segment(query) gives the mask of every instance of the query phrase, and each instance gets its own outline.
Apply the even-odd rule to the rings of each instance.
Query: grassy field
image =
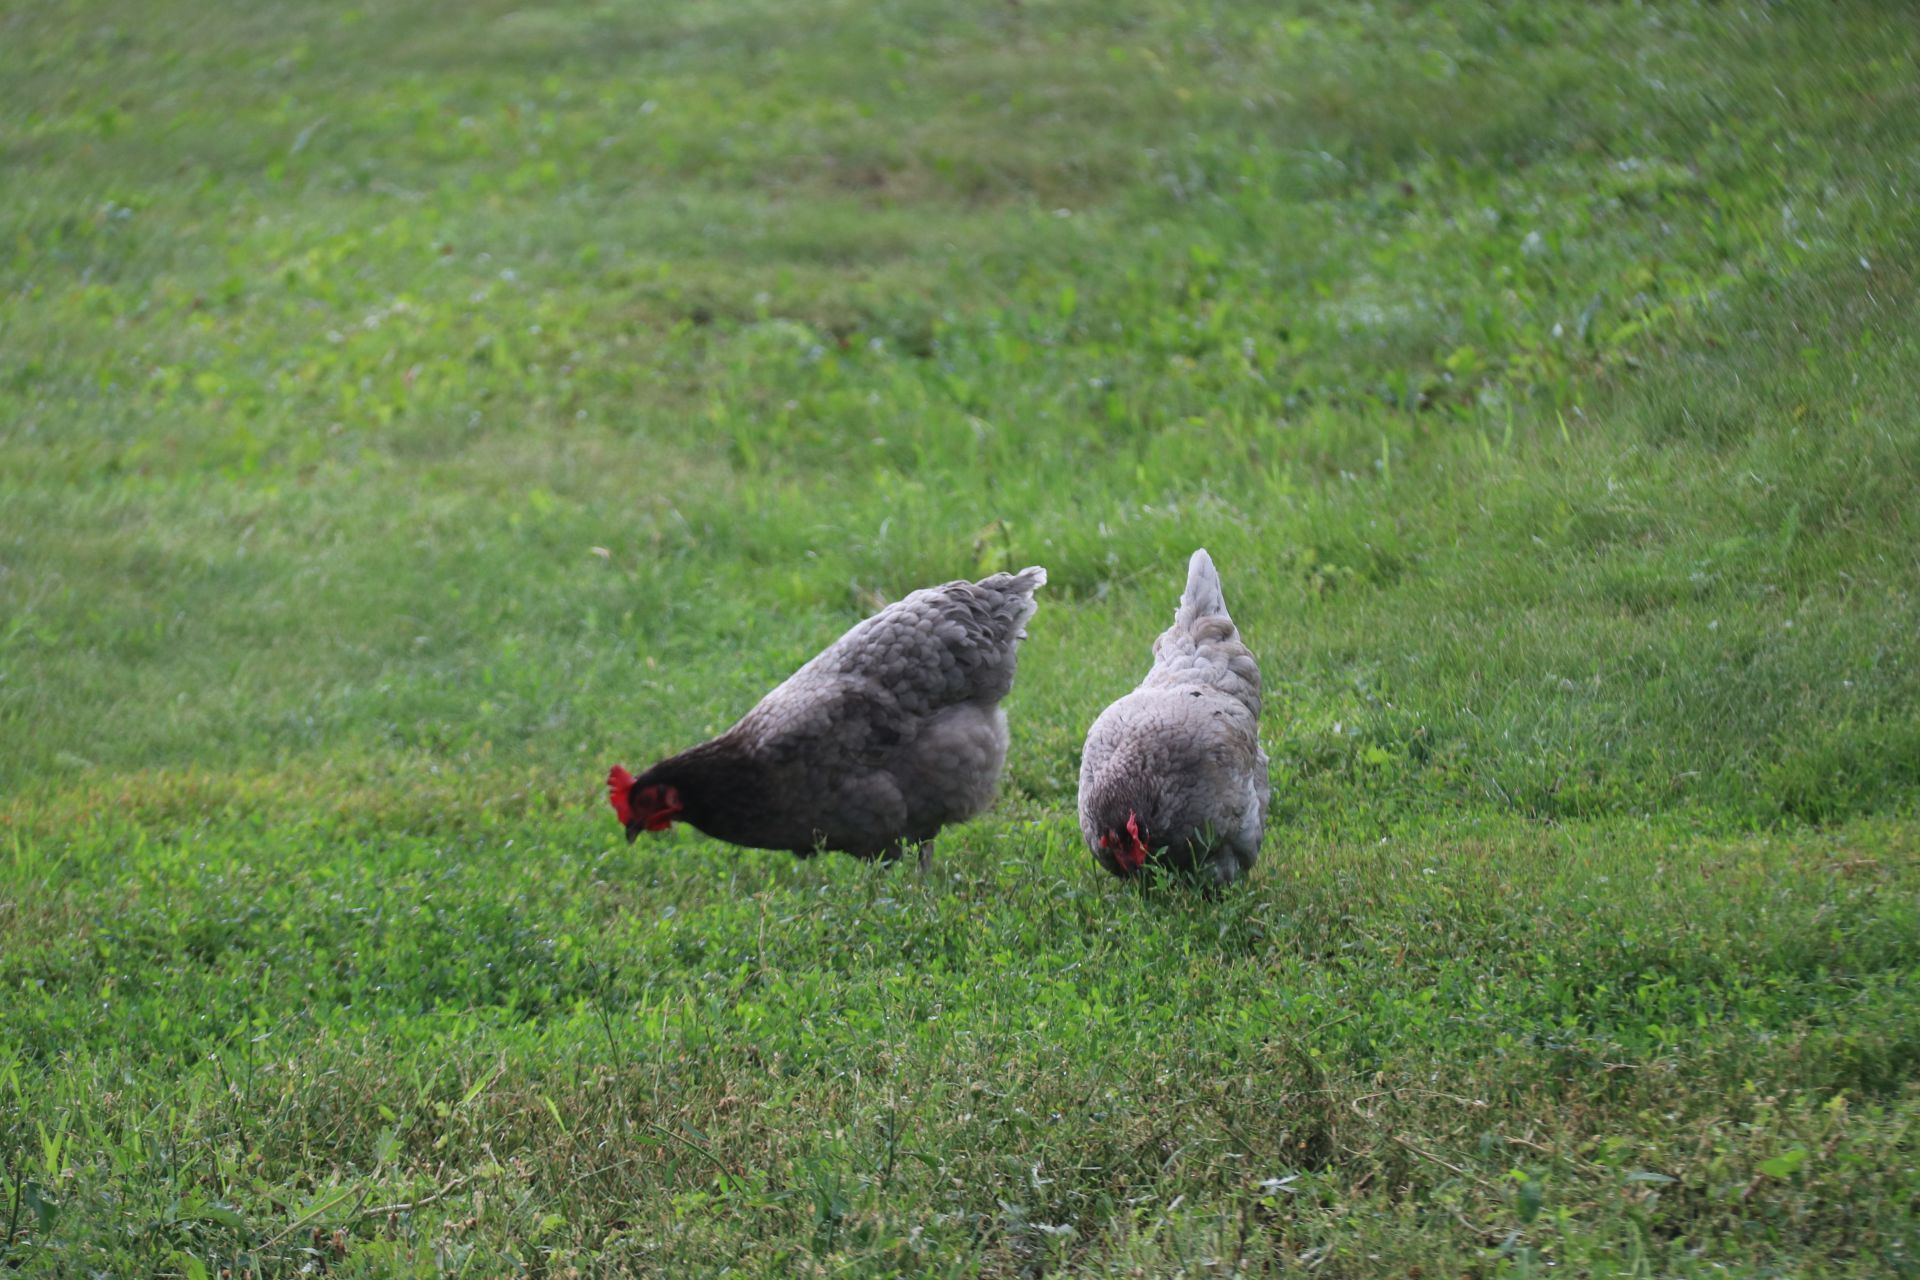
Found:
[[[1061,3],[285,4],[27,0],[0,13],[0,1271],[36,1277],[425,1276],[1920,1276],[1920,28],[1899,4]],[[1037,561],[1051,572],[1009,705],[1015,741],[997,810],[939,839],[933,874],[730,850],[687,832],[625,845],[600,780],[715,731],[859,615],[919,585]],[[1214,900],[1111,883],[1079,844],[1071,807],[1085,726],[1142,672],[1194,546],[1208,546],[1267,677],[1276,814],[1253,880]]]

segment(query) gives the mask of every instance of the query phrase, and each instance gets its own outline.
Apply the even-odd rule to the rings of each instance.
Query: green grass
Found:
[[[755,1275],[1920,1276],[1920,212],[1920,32],[1898,5],[999,3],[300,6],[79,1],[0,15],[0,1230],[0,1265],[25,1276]],[[625,846],[598,780],[717,730],[874,603],[930,582],[1035,561],[1051,571],[1010,704],[1014,743],[999,807],[938,841],[934,876],[733,851],[686,832]],[[1084,727],[1144,669],[1194,545],[1209,547],[1267,677],[1276,815],[1257,874],[1217,900],[1112,884],[1079,845],[1071,807]]]

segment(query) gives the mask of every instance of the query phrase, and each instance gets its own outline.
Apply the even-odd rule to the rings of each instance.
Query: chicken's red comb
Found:
[[[623,825],[632,824],[633,818],[630,803],[630,791],[636,779],[624,767],[616,765],[610,770],[607,780],[609,792],[609,801]]]
[[[1114,850],[1115,861],[1121,866],[1131,872],[1140,870],[1144,866],[1149,852],[1142,837],[1136,813],[1130,811],[1126,829],[1131,842],[1126,848]]]

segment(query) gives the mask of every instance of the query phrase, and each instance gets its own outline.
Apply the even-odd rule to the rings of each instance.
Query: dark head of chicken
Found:
[[[1107,851],[1122,874],[1130,875],[1138,872],[1144,865],[1149,853],[1144,832],[1140,825],[1137,812],[1129,810],[1124,839],[1120,832],[1110,829],[1101,836],[1100,842],[1102,849]]]
[[[635,777],[622,766],[615,766],[608,775],[609,802],[625,829],[628,842],[635,840],[641,831],[658,832],[667,830],[684,811],[684,806],[677,788],[671,785],[638,786]]]

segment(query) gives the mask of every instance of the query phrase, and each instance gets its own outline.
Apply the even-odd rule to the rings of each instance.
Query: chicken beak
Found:
[[[644,823],[636,821],[625,824],[626,842],[631,845],[646,828]]]

